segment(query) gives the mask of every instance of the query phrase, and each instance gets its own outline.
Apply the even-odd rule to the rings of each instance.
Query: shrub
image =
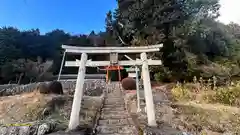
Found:
[[[240,93],[240,87],[236,85],[236,86],[220,87],[219,87],[214,91],[211,92],[213,93],[209,93],[205,95],[204,96],[205,101],[212,103],[220,103],[230,105],[239,105]]]
[[[171,71],[169,69],[165,68],[159,68],[159,71],[158,72],[154,74],[154,79],[159,82],[168,82],[171,81],[169,82],[174,81],[174,77],[172,75]]]
[[[124,78],[121,83],[122,83],[122,87],[126,90],[136,90],[136,82],[133,78],[129,77],[128,78]]]
[[[65,94],[63,92],[63,88],[61,83],[57,81],[53,81],[49,83],[48,88],[49,89],[51,93],[56,94]]]
[[[172,95],[174,100],[178,101],[183,100],[189,100],[190,98],[190,93],[189,89],[179,84],[177,84],[171,91]]]
[[[240,97],[240,87],[232,87],[228,88],[221,88],[216,91],[216,94],[214,100],[215,98],[216,102],[222,103],[225,104],[233,105],[237,104],[237,102]]]

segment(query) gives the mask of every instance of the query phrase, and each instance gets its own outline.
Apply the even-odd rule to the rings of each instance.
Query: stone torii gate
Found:
[[[83,88],[85,75],[86,67],[90,67],[107,66],[114,64],[124,66],[137,66],[142,65],[142,70],[144,89],[144,94],[145,96],[147,113],[148,123],[149,126],[156,126],[155,108],[154,107],[150,78],[148,65],[160,65],[162,64],[161,60],[155,60],[147,59],[147,54],[145,53],[152,52],[156,52],[160,50],[160,48],[164,45],[160,44],[157,44],[159,45],[144,46],[138,47],[79,47],[64,45],[61,46],[65,50],[62,62],[60,71],[59,76],[61,75],[62,68],[64,61],[65,54],[68,53],[81,54],[81,60],[71,61],[66,61],[65,64],[66,67],[79,67],[77,79],[72,108],[69,124],[69,130],[72,130],[76,128],[79,124],[79,115],[83,93]],[[88,58],[87,54],[110,54],[110,60],[112,56],[113,57],[114,57],[112,60],[108,61],[94,61],[88,60]],[[141,59],[132,60],[124,61],[118,61],[118,54],[126,54],[128,53],[141,53]]]

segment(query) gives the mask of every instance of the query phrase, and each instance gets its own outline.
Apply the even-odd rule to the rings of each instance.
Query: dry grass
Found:
[[[175,122],[180,125],[180,129],[184,129],[185,130],[199,132],[197,133],[203,132],[203,130],[213,131],[214,133],[218,133],[220,134],[225,132],[229,132],[240,133],[240,110],[239,106],[240,92],[240,86],[238,82],[230,84],[229,86],[217,87],[210,83],[205,83],[199,82],[201,83],[185,84],[179,84],[174,87],[171,91],[172,96],[172,100],[174,103],[173,107],[175,108]]]
[[[3,97],[0,98],[0,120],[1,120],[0,124],[23,123],[24,123],[41,120],[48,120],[50,119],[57,120],[61,123],[62,127],[60,128],[64,128],[67,126],[70,116],[72,104],[73,99],[72,96],[66,95],[43,95],[36,91],[35,91],[31,93],[26,93],[19,95]],[[84,97],[83,102],[82,108],[80,114],[80,123],[83,125],[87,125],[91,126],[93,121],[93,119],[101,104],[101,99],[97,97]],[[43,111],[47,109],[50,111],[50,115],[44,116],[43,115]]]
[[[13,96],[3,97],[0,98],[0,118],[2,121],[1,123],[23,122],[27,122],[30,120],[35,119],[37,118],[37,114],[43,109],[44,105],[48,104],[47,103],[47,100],[45,100],[44,96],[37,92],[34,92],[30,93]]]
[[[200,104],[193,102],[186,102],[184,103],[176,103],[174,107],[176,109],[175,112],[175,119],[174,121],[184,129],[190,131],[198,132],[202,132],[203,130],[207,130],[212,131],[218,133],[222,133],[230,131],[236,133],[240,133],[240,109],[236,107],[232,107],[219,104]]]
[[[240,104],[240,82],[232,83],[232,84],[228,86],[217,87],[213,87],[213,84],[209,83],[204,84],[200,83],[196,83],[178,84],[174,87],[171,89],[172,99],[174,101],[193,101],[201,103],[209,103],[216,104],[218,103],[233,106],[239,106]]]

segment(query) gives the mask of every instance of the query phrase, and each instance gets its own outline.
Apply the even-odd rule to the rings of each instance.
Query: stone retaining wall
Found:
[[[3,84],[5,85],[0,85],[0,91],[4,89],[12,88],[20,85],[16,84]]]
[[[0,126],[0,134],[3,135],[44,135],[55,128],[57,124],[55,123],[57,122],[53,122],[49,121],[50,122],[34,122],[25,124],[21,124],[21,126]]]
[[[22,85],[16,85],[18,86],[2,89],[0,92],[0,96],[7,96],[19,94],[25,92],[31,92],[35,89],[38,84],[36,83],[30,83],[32,84]]]
[[[34,83],[23,85],[16,85],[14,88],[14,84],[11,88],[11,86],[9,86],[3,89],[0,89],[0,97],[3,96],[7,96],[19,94],[26,92],[31,92],[35,90],[39,84],[44,83],[50,83],[48,82],[37,82],[39,83]],[[84,93],[85,95],[94,96],[100,96],[102,93],[103,92],[99,93],[99,90],[103,90],[106,86],[106,84],[104,80],[100,80],[93,79],[95,80],[85,80],[84,87]],[[61,81],[64,91],[68,93],[74,93],[75,88],[76,84],[76,81],[71,81],[65,80],[67,81]],[[97,89],[97,94],[96,92]]]

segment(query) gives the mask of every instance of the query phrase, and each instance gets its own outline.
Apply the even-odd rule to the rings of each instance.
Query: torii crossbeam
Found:
[[[87,60],[86,65],[86,67],[93,67],[106,66],[110,65],[110,61],[95,61]],[[137,65],[142,65],[143,61],[141,59],[137,59],[137,60],[119,61],[118,65],[124,66]],[[80,65],[80,60],[75,60],[77,61],[66,61],[65,64],[66,67],[79,67]],[[162,64],[161,60],[153,60],[149,59],[148,61],[147,59],[148,65],[162,65]]]
[[[109,53],[115,52],[116,53],[136,53],[151,52],[155,52],[160,50],[161,47],[162,49],[163,44],[160,44],[156,45],[146,46],[130,47],[79,47],[66,45],[62,45],[62,48],[66,50],[64,51],[67,53],[73,53],[78,54],[85,53],[90,54]]]
[[[79,47],[64,45],[61,46],[65,50],[63,58],[59,75],[61,75],[61,72],[64,61],[65,53],[81,54],[81,60],[71,61],[66,61],[65,66],[68,67],[79,67],[78,75],[76,85],[73,102],[72,108],[69,125],[69,129],[71,130],[76,128],[79,124],[79,114],[81,106],[81,102],[83,94],[83,87],[85,75],[86,66],[89,67],[108,66],[112,64],[111,61],[94,61],[88,60],[87,55],[88,54],[114,53],[116,54],[120,53],[124,54],[131,53],[141,53],[141,59],[132,60],[126,61],[117,61],[115,64],[124,66],[129,65],[142,65],[142,70],[144,89],[146,104],[148,121],[148,125],[151,126],[156,126],[155,109],[153,102],[153,97],[151,87],[149,71],[148,66],[151,65],[160,65],[162,64],[161,60],[155,60],[147,59],[147,52],[155,52],[160,51],[160,49],[163,45],[161,44],[157,44],[159,45],[154,45],[138,47]]]

